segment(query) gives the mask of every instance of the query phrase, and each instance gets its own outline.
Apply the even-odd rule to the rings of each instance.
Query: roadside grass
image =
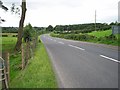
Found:
[[[51,63],[45,48],[43,44],[41,43],[39,43],[34,54],[34,55],[33,59],[30,59],[28,64],[25,69],[20,71],[16,76],[16,77],[11,80],[10,84],[10,88],[57,88],[57,84],[54,73],[52,69]],[[15,61],[17,61],[16,59]]]
[[[94,31],[90,33],[88,33],[88,35],[92,35],[97,37],[98,38],[108,36],[112,34],[112,30],[107,30],[105,31]]]
[[[87,42],[91,42],[95,43],[104,44],[118,46],[120,46],[120,34],[112,35],[112,30],[107,30],[105,31],[94,31],[90,33],[78,34],[59,34],[51,33],[50,35],[54,37],[62,38],[74,40]]]
[[[39,43],[36,49],[34,54],[34,58],[29,60],[29,63],[27,67],[25,68],[27,69],[21,70],[21,53],[14,54],[14,47],[16,43],[17,39],[16,37],[1,37],[2,41],[3,42],[0,42],[1,45],[2,43],[2,50],[3,52],[6,51],[10,52],[10,87],[13,88],[33,88],[31,87],[36,88],[56,88],[57,86],[57,84],[55,78],[53,70],[52,72],[52,67],[48,56],[43,44],[41,43]]]
[[[120,40],[120,34],[116,34],[116,38]]]
[[[14,55],[10,55],[10,84],[11,82],[19,73],[21,69],[21,64],[22,60],[21,55],[20,53],[15,54],[17,55],[12,54]]]
[[[88,35],[92,35],[98,38],[99,39],[92,40],[88,40],[91,42],[98,43],[109,44],[107,45],[111,44],[110,45],[120,46],[120,41],[119,43],[120,39],[119,41],[120,37],[120,34],[117,34],[114,36],[118,39],[116,40],[111,40],[113,39],[109,40],[104,39],[105,36],[110,36],[112,34],[112,30],[107,30],[105,31],[94,31],[90,33],[88,33]],[[101,40],[100,41],[100,39],[101,39]]]

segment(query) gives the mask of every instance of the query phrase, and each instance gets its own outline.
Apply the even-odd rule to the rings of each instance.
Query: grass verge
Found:
[[[10,88],[57,88],[57,81],[56,81],[54,73],[52,69],[51,63],[49,59],[48,55],[44,46],[42,43],[39,43],[34,54],[34,55],[33,59],[31,59],[29,60],[29,64],[27,66],[24,70],[19,71],[19,73],[13,78],[12,79],[10,83]]]
[[[112,34],[111,30],[108,30],[104,31],[95,31],[90,33],[78,34],[59,34],[51,33],[50,35],[54,37],[63,38],[73,40],[75,40],[87,42],[91,42],[95,43],[104,44],[116,46],[120,46],[120,34],[112,35],[111,32]]]

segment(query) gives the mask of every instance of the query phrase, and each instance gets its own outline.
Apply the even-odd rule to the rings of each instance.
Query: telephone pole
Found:
[[[118,23],[120,23],[120,0],[118,3]]]
[[[95,11],[95,32],[96,30],[96,9]]]

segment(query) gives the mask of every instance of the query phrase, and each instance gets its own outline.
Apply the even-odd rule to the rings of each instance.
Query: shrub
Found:
[[[35,30],[32,28],[31,24],[29,24],[25,26],[24,31],[23,37],[25,42],[30,41],[31,41],[36,34]]]
[[[8,37],[8,35],[2,35],[2,37]]]

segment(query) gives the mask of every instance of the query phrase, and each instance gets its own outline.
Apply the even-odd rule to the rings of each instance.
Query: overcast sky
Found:
[[[39,26],[39,27],[51,25],[55,26],[56,25],[64,25],[75,24],[90,23],[94,23],[95,21],[95,9],[97,12],[97,22],[108,23],[118,21],[118,4],[119,0],[26,0],[27,2],[27,10],[26,14],[25,25],[29,23],[30,23],[34,26]],[[7,12],[3,11],[5,10],[0,9],[0,16],[6,20],[6,22],[2,23],[1,26],[18,26],[19,24],[20,17],[17,15],[11,14],[10,10]],[[6,6],[10,9],[12,3],[15,2],[18,7],[20,5],[22,0],[2,0]]]

